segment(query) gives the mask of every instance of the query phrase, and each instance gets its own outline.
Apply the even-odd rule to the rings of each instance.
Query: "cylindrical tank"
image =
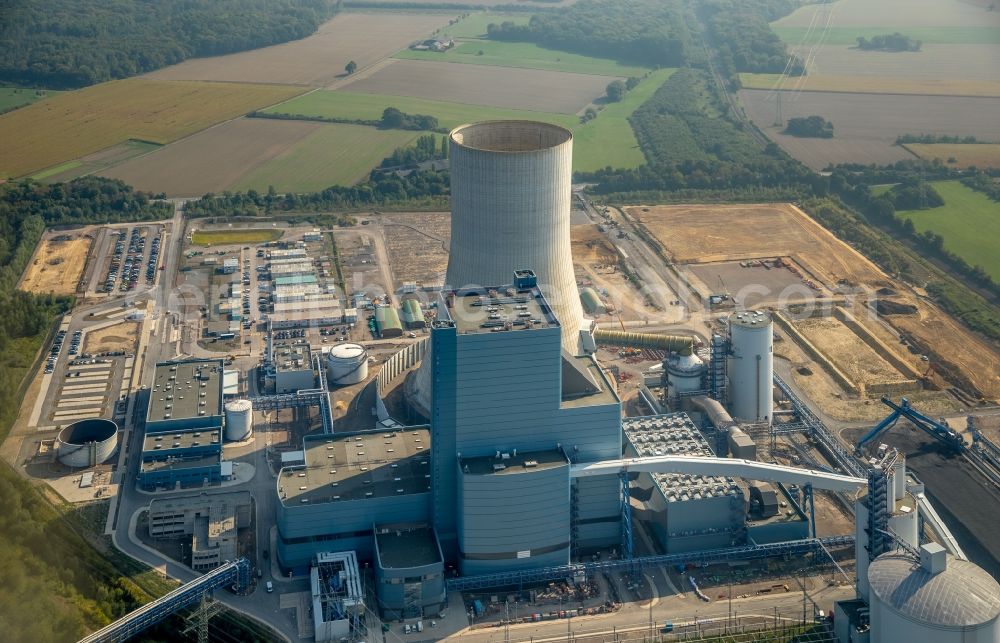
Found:
[[[679,394],[701,390],[704,388],[702,382],[705,366],[702,360],[694,353],[688,355],[680,354],[671,354],[664,363],[667,374],[668,397],[672,399]]]
[[[451,237],[446,283],[454,289],[472,286],[488,287],[509,284],[516,269],[532,269],[539,285],[561,324],[563,346],[573,354],[578,354],[579,336],[583,313],[576,285],[570,243],[570,213],[572,158],[572,133],[567,129],[551,124],[528,121],[488,121],[456,127],[450,134],[450,167]]]
[[[970,561],[960,560],[940,551],[936,559],[926,555],[926,546],[921,549],[921,562],[916,561],[909,553],[894,551],[886,553],[873,560],[867,570],[870,598],[871,641],[905,641],[909,643],[995,643],[1000,640],[1000,584],[988,573]]]
[[[366,350],[362,345],[352,343],[334,345],[330,350],[327,357],[327,370],[329,385],[334,386],[344,386],[362,382],[368,377],[368,355]]]
[[[745,311],[735,313],[729,317],[731,352],[728,363],[729,391],[732,415],[737,419],[753,423],[765,422],[770,424],[772,420],[773,394],[773,323],[770,314],[762,311]]]
[[[57,437],[56,450],[58,459],[63,465],[75,468],[89,467],[107,461],[114,453],[118,445],[118,425],[110,420],[94,418],[77,421],[62,429]]]
[[[225,406],[225,427],[224,436],[227,441],[241,441],[247,439],[252,434],[253,418],[253,406],[250,400],[242,399],[239,399],[228,402]]]

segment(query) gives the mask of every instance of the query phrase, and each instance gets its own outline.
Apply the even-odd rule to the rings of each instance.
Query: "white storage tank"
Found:
[[[729,392],[732,416],[739,420],[752,423],[771,423],[773,402],[773,322],[769,313],[762,311],[743,311],[732,314],[729,318],[731,353],[728,359]]]
[[[110,420],[96,418],[80,420],[63,428],[57,436],[56,451],[59,462],[68,467],[77,468],[91,467],[106,461],[113,455],[118,445],[118,425]]]
[[[909,643],[995,643],[1000,640],[1000,585],[992,576],[972,562],[956,559],[934,542],[920,547],[920,560],[905,552],[889,552],[872,561],[867,571],[870,593],[871,642],[902,641]]]
[[[327,365],[328,381],[331,386],[344,386],[363,382],[368,376],[368,357],[366,349],[362,345],[351,343],[335,345],[331,348],[327,357]]]
[[[225,406],[225,427],[224,436],[226,441],[241,441],[247,439],[252,434],[253,412],[253,406],[250,400],[243,399],[239,399],[228,402]]]

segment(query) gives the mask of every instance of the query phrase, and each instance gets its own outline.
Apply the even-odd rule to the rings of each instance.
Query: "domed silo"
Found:
[[[920,547],[920,560],[905,552],[888,552],[872,561],[867,571],[870,594],[871,641],[904,641],[908,643],[995,643],[1000,640],[1000,585],[992,576],[972,562],[954,558],[935,542]]]
[[[94,418],[77,421],[63,428],[57,436],[56,449],[58,459],[63,465],[75,468],[83,468],[106,462],[114,453],[118,445],[118,425],[111,420]]]
[[[226,441],[241,441],[247,439],[252,434],[253,420],[253,406],[251,401],[246,399],[239,399],[228,402],[225,406],[225,427],[224,436]]]
[[[729,394],[732,417],[751,423],[771,423],[773,404],[773,322],[769,313],[762,311],[743,311],[732,314],[729,318],[731,353],[728,359]]]
[[[673,399],[680,394],[704,389],[703,378],[705,370],[705,364],[699,357],[692,352],[673,353],[663,362],[667,375],[668,398]]]
[[[327,370],[329,385],[334,386],[345,386],[362,382],[368,377],[368,357],[367,350],[361,345],[353,343],[346,343],[332,346],[327,357]]]

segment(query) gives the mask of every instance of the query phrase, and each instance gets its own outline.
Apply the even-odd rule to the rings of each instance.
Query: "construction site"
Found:
[[[225,581],[238,591],[219,600],[262,619],[291,640],[584,640],[747,640],[766,632],[781,640],[887,643],[904,620],[919,640],[950,641],[971,629],[994,641],[1000,635],[999,556],[984,507],[1000,507],[1000,422],[974,371],[957,380],[938,338],[900,331],[899,317],[932,318],[923,301],[902,304],[904,288],[792,205],[611,207],[596,204],[570,184],[572,134],[560,127],[518,120],[461,126],[450,135],[452,212],[358,214],[356,226],[325,230],[305,223],[192,221],[162,242],[171,253],[158,277],[172,292],[117,310],[107,301],[81,332],[83,346],[126,352],[106,363],[55,366],[57,376],[77,366],[124,370],[122,390],[95,392],[94,404],[122,400],[116,423],[72,427],[46,447],[48,462],[92,472],[115,493],[107,526],[132,556],[171,565],[185,585],[149,609],[171,611]],[[976,603],[944,625],[926,615],[926,594],[902,599],[893,590],[901,582],[922,583]],[[98,639],[152,618],[143,612],[111,625]]]

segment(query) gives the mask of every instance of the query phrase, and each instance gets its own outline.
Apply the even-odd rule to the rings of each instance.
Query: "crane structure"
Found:
[[[932,419],[913,408],[907,398],[902,398],[898,405],[889,398],[884,396],[880,400],[893,411],[890,414],[861,438],[855,448],[857,453],[861,453],[864,446],[871,442],[894,425],[901,418],[907,418],[914,426],[959,452],[965,451],[966,445],[962,436],[944,423]]]

